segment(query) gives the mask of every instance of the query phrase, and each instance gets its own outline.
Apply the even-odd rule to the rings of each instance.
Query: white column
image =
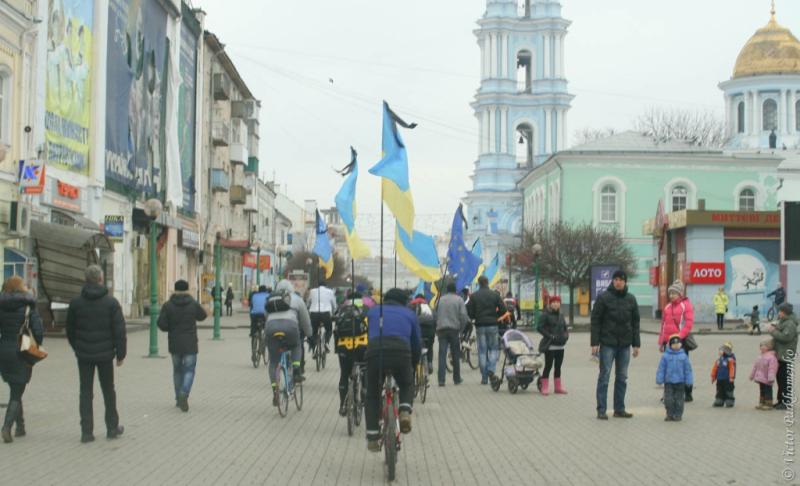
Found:
[[[758,106],[757,99],[757,94],[750,90],[749,94],[751,101],[750,122],[751,120],[750,129],[750,135],[757,135],[759,131],[758,116],[760,111]]]
[[[545,142],[545,153],[549,155],[552,151],[552,122],[551,109],[547,108],[545,111],[545,125],[543,137]]]
[[[796,108],[796,94],[793,88],[792,90],[789,91],[789,124],[788,133],[795,134],[797,130],[797,124],[796,120],[797,115]]]
[[[501,77],[504,79],[508,79],[511,78],[509,71],[509,37],[506,33],[502,37],[502,73]]]
[[[560,59],[560,69],[562,78],[566,78],[565,69],[565,38],[566,34],[564,32],[561,36]]]
[[[490,38],[488,34],[485,34],[483,38],[482,48],[483,50],[483,62],[482,71],[483,79],[489,79],[490,65],[489,55],[490,53]]]
[[[489,135],[488,140],[489,144],[488,151],[490,153],[496,153],[497,131],[497,107],[493,107],[489,109],[490,116],[489,117]]]
[[[781,134],[788,133],[787,124],[786,122],[787,118],[787,111],[786,104],[787,106],[786,91],[783,89],[781,89],[779,101],[778,114],[778,125],[776,133]]]
[[[549,33],[545,33],[543,38],[544,38],[543,50],[544,50],[543,60],[544,66],[543,73],[543,77],[546,79],[550,78],[550,37]]]
[[[489,54],[490,70],[490,78],[496,78],[497,72],[496,52],[497,46],[497,34],[492,33],[490,36],[490,50]]]
[[[501,141],[501,153],[508,154],[508,141],[509,137],[508,130],[508,108],[504,106],[501,110],[501,127],[500,131]]]
[[[554,78],[562,78],[560,63],[561,51],[561,41],[562,39],[560,35],[556,34],[554,37]]]
[[[568,110],[564,109],[562,116],[562,122],[561,126],[562,128],[562,150],[566,150],[568,143],[568,125],[567,120],[568,114]]]

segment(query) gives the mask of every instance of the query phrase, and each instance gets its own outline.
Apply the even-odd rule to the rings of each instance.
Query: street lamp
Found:
[[[157,220],[161,215],[163,208],[162,203],[157,199],[152,198],[146,201],[144,205],[144,211],[146,215],[150,220],[149,231],[149,256],[150,278],[150,304],[149,308],[150,322],[150,329],[149,352],[148,357],[158,357],[158,346],[157,323],[158,318],[157,269],[157,237],[158,225]]]
[[[539,279],[540,278],[539,271],[539,257],[542,251],[542,247],[539,243],[535,243],[532,248],[534,264],[535,284],[534,321],[534,329],[538,329],[540,314],[541,311],[539,303],[539,292],[540,288]]]
[[[256,285],[259,286],[261,281],[260,276],[260,247],[259,245],[256,249],[257,256],[256,263]]]
[[[221,340],[221,335],[220,331],[221,329],[221,284],[222,280],[221,275],[221,261],[222,257],[221,236],[220,232],[217,232],[215,238],[214,256],[215,278],[215,283],[213,299],[214,299],[214,307],[213,340]]]

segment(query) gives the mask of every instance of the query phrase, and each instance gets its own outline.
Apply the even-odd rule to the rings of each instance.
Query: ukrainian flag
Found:
[[[405,128],[412,129],[416,127],[415,123],[409,124],[402,120],[390,109],[388,104],[384,100],[383,107],[382,148],[383,158],[369,170],[371,174],[382,177],[382,198],[391,211],[406,234],[413,236],[413,231],[415,212],[412,196],[410,190],[408,172],[408,160],[406,148],[397,127],[398,123]]]
[[[356,208],[355,202],[356,186],[358,175],[357,153],[351,146],[351,163],[338,173],[346,176],[344,183],[335,197],[335,202],[338,212],[341,217],[346,229],[345,234],[346,240],[352,259],[356,260],[370,257],[370,250],[360,238],[356,232],[355,228]]]
[[[316,239],[313,251],[319,258],[319,263],[320,267],[325,269],[325,278],[328,279],[332,276],[334,268],[333,250],[331,244],[327,231],[327,226],[324,220],[321,216],[318,209],[316,212]]]
[[[489,281],[489,287],[491,288],[495,286],[499,281],[501,277],[500,266],[499,261],[500,261],[498,252],[492,260],[485,272],[485,275]]]
[[[417,231],[413,231],[413,237],[408,235],[398,222],[396,226],[396,237],[395,246],[397,255],[401,262],[412,272],[424,281],[429,282],[437,280],[440,276],[439,261],[434,240],[431,236],[425,234]]]
[[[482,258],[482,244],[480,238],[476,238],[475,242],[473,244],[472,249],[472,253],[483,261]],[[479,277],[484,273],[485,267],[483,263],[481,263],[476,274],[474,279],[472,283],[474,285],[476,284]]]

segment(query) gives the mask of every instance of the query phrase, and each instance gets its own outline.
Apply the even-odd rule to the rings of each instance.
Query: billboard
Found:
[[[197,52],[200,27],[192,12],[184,2],[181,29],[180,55],[179,59],[180,83],[178,106],[178,138],[180,157],[180,170],[183,187],[183,200],[182,207],[185,211],[193,212],[195,200],[195,166],[196,100]]]
[[[730,299],[729,310],[732,315],[740,317],[747,313],[751,312],[753,306],[758,305],[763,312],[772,306],[771,299],[766,296],[776,288],[780,278],[780,240],[743,240],[725,239],[725,254],[724,252],[726,281],[725,290]]]
[[[164,114],[166,107],[166,82],[165,75],[168,71],[168,41],[166,37],[167,13],[157,0],[109,0],[108,32],[106,122],[106,187],[116,192],[152,197],[162,193],[163,162],[165,158]]]
[[[92,48],[93,2],[89,0],[50,0],[48,16],[45,110],[46,161],[49,165],[80,174],[89,175],[89,151],[90,143]]]
[[[612,277],[615,272],[620,269],[619,265],[591,265],[590,298],[592,308],[598,296],[608,288],[612,281]]]

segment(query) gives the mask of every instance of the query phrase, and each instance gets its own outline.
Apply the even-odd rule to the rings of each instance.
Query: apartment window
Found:
[[[617,192],[615,186],[607,185],[602,188],[601,194],[600,221],[603,223],[613,223],[617,222]]]

